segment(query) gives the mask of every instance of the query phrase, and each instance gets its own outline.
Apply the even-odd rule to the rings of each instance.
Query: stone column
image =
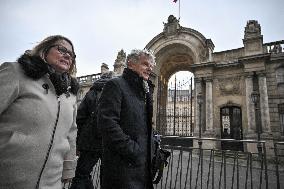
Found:
[[[247,113],[248,129],[248,133],[254,133],[256,131],[255,120],[255,112],[254,105],[251,100],[251,94],[253,90],[253,76],[251,75],[247,75],[245,79],[246,87],[246,103]]]
[[[267,87],[266,78],[265,74],[261,73],[258,78],[259,89],[260,97],[260,104],[261,122],[263,132],[269,132],[271,131],[270,126],[270,120],[269,109],[268,98]]]
[[[206,109],[206,130],[213,130],[213,103],[212,86],[212,79],[210,78],[211,79],[206,79],[206,98],[205,103],[206,101],[205,105]]]
[[[197,101],[197,98],[198,94],[202,92],[202,87],[201,78],[196,78],[194,79],[195,83],[195,112],[194,110],[195,116],[195,125],[194,123],[195,127],[194,132],[197,133],[199,132],[199,117],[201,116],[199,110],[199,105]]]

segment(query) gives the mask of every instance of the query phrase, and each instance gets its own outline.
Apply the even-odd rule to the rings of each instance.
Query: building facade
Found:
[[[240,140],[247,139],[258,139],[265,140],[271,147],[274,140],[284,140],[284,54],[283,50],[284,40],[275,41],[267,43],[263,43],[263,37],[261,33],[261,25],[255,20],[249,20],[246,24],[244,29],[243,46],[236,49],[232,49],[220,52],[214,52],[214,45],[211,39],[207,39],[199,32],[193,29],[180,26],[179,21],[172,14],[164,25],[163,31],[152,39],[145,48],[152,50],[156,57],[156,65],[151,76],[151,80],[155,83],[154,100],[154,127],[163,134],[167,134],[184,135],[179,131],[173,132],[173,126],[171,110],[168,108],[172,102],[168,101],[172,94],[168,89],[169,80],[172,75],[179,71],[188,71],[194,74],[194,87],[193,102],[189,104],[193,106],[193,110],[183,112],[192,112],[193,121],[191,123],[193,135],[196,136],[201,128],[202,137],[210,137],[223,138],[228,137]],[[120,68],[114,67],[117,72],[121,73],[125,65],[125,53],[120,51],[115,66],[120,65]],[[244,146],[241,143],[239,150],[252,151],[256,151],[256,147],[248,145]],[[83,76],[78,79],[83,89],[84,87]],[[201,97],[201,103],[199,107],[197,96]],[[97,75],[87,76],[91,79]],[[187,108],[180,105],[184,111]],[[211,143],[218,148],[218,144]],[[166,115],[167,119],[163,119]]]

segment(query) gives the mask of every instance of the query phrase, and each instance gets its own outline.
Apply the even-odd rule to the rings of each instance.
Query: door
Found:
[[[243,139],[242,122],[241,108],[240,107],[232,106],[227,106],[222,108],[220,112],[221,116],[221,136],[222,140],[223,138],[241,140]],[[243,151],[243,142],[239,142],[238,141],[234,142],[222,142],[221,145],[223,150],[228,150]]]

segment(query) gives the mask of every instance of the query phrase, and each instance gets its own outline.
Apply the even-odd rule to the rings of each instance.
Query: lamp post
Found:
[[[260,141],[260,136],[261,132],[260,128],[259,117],[257,111],[258,111],[257,104],[259,102],[260,94],[256,91],[254,90],[251,94],[251,99],[254,104],[255,114],[255,122],[257,134],[257,138],[258,142],[257,147],[259,155],[262,153],[262,146],[259,141]]]
[[[201,135],[201,108],[203,101],[202,93],[199,93],[197,96],[197,102],[199,106],[199,139],[198,143],[200,150],[202,146]]]

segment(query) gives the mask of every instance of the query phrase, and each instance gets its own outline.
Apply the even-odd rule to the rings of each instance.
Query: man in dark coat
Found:
[[[97,112],[97,108],[99,98],[100,98],[103,87],[107,81],[113,77],[113,72],[109,72],[102,74],[100,79],[94,82],[93,85],[88,92],[87,92],[80,105],[77,112],[77,117],[76,121],[78,129],[77,136],[77,149],[79,153],[79,157],[76,169],[75,176],[72,181],[71,189],[93,189],[93,183],[91,179],[91,173],[95,164],[96,164],[101,157],[102,153],[102,138],[97,126],[97,118],[96,120]]]
[[[102,167],[103,165],[102,182],[102,189],[152,189],[153,187],[151,176],[152,138],[152,114],[153,110],[152,99],[152,91],[153,87],[149,80],[150,74],[155,63],[153,54],[147,50],[133,50],[127,57],[127,67],[124,71],[122,77],[112,79],[105,84],[99,104],[98,119],[98,125],[102,132],[103,146]]]

